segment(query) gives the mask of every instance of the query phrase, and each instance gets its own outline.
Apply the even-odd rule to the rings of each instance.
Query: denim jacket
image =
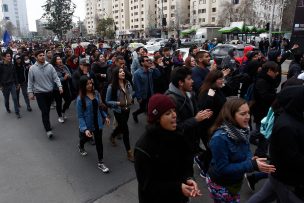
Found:
[[[252,161],[252,153],[250,149],[250,144],[243,141],[236,142],[236,141],[231,139],[226,132],[222,129],[218,129],[213,135],[209,144],[212,154],[212,158],[208,172],[208,173],[212,180],[219,184],[233,184],[239,182],[243,179],[244,174],[248,172],[253,172],[256,168],[255,161]]]
[[[137,69],[134,74],[134,84],[135,96],[138,100],[141,99],[147,99],[148,93],[147,91],[149,87],[151,95],[155,94],[154,93],[154,91],[153,80],[158,78],[159,76],[160,78],[160,72],[157,68],[149,69],[146,73],[143,68],[139,68],[141,69]]]
[[[79,124],[79,128],[80,132],[85,132],[85,130],[95,131],[94,125],[93,114],[93,105],[92,100],[88,97],[87,96],[85,97],[86,105],[86,109],[84,112],[82,108],[82,103],[80,98],[78,95],[77,100],[77,113]],[[104,118],[108,115],[103,111],[98,110],[98,121],[99,129],[102,129],[103,127],[103,118]],[[99,104],[99,95],[97,94],[95,96]]]
[[[114,112],[121,113],[122,109],[121,109],[122,107],[117,105],[117,101],[118,103],[120,96],[121,98],[121,94],[123,94],[122,90],[118,89],[117,92],[117,97],[116,101],[114,101],[111,95],[112,93],[112,85],[109,85],[107,89],[106,98],[106,104],[113,109]],[[130,83],[128,81],[126,85],[125,84],[126,94],[130,95],[128,97],[132,99],[132,87]],[[124,107],[128,107],[132,104],[128,104]]]

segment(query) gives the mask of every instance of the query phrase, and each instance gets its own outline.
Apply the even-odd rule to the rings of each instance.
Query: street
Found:
[[[33,112],[27,112],[24,103],[23,97],[21,95],[21,119],[17,119],[13,111],[13,105],[11,101],[11,114],[6,113],[3,102],[3,96],[0,96],[0,134],[1,138],[0,147],[0,202],[11,203],[21,202],[66,203],[82,203],[86,202],[107,203],[116,203],[120,202],[129,203],[133,203],[137,202],[137,184],[133,164],[127,160],[126,154],[122,140],[118,140],[118,147],[112,147],[108,138],[113,128],[105,128],[103,135],[104,151],[104,162],[110,169],[110,174],[103,174],[97,167],[97,156],[95,147],[87,143],[85,147],[88,153],[86,157],[80,156],[77,146],[78,142],[78,124],[75,112],[75,103],[73,102],[67,113],[68,119],[64,124],[60,124],[57,120],[56,110],[51,110],[51,121],[55,138],[52,140],[48,140],[44,131],[39,110],[36,101],[32,101]],[[141,114],[139,124],[135,124],[131,116],[129,120],[130,134],[130,139],[133,146],[144,130],[145,123],[145,117]],[[191,203],[206,202],[212,202],[208,196],[208,192],[204,180],[198,176],[198,171],[195,165],[196,178],[202,190],[203,196],[197,199],[191,201]],[[241,203],[250,197],[252,193],[249,190],[245,181],[241,193]],[[264,184],[261,182],[257,184],[257,190]],[[286,64],[283,67],[283,73],[288,67]],[[134,111],[136,106],[132,106]]]

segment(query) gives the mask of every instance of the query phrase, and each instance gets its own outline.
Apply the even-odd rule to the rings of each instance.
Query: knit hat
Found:
[[[154,123],[159,118],[167,111],[172,108],[175,108],[176,106],[175,104],[170,97],[165,95],[159,94],[154,94],[150,99],[148,105],[148,122],[150,123]]]

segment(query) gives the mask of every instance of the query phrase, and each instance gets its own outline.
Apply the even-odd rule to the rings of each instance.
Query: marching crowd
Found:
[[[216,203],[223,202],[231,203],[240,202],[240,190],[245,179],[252,190],[259,179],[266,179],[264,186],[247,201],[251,203],[279,201],[283,203],[304,202],[304,105],[304,54],[296,43],[289,49],[284,51],[272,45],[267,54],[263,50],[257,51],[251,46],[245,46],[243,59],[236,60],[236,50],[232,48],[221,64],[211,63],[211,57],[208,51],[201,50],[194,44],[190,49],[189,54],[185,61],[179,51],[172,52],[170,48],[165,47],[155,52],[151,60],[145,47],[139,47],[132,52],[125,46],[118,47],[114,50],[103,48],[103,40],[97,46],[91,43],[85,49],[79,41],[77,47],[73,49],[69,43],[61,44],[51,44],[13,43],[2,55],[0,66],[0,85],[3,93],[6,112],[11,113],[9,98],[11,93],[17,119],[21,118],[19,96],[21,90],[28,112],[32,111],[31,104],[32,100],[36,100],[41,113],[43,125],[48,138],[52,139],[53,135],[50,119],[50,108],[55,105],[59,123],[64,123],[67,118],[66,114],[72,102],[75,101],[79,128],[79,154],[86,157],[85,142],[95,143],[98,158],[97,167],[105,173],[110,171],[103,161],[103,126],[110,126],[110,120],[115,121],[116,126],[109,138],[112,145],[116,147],[116,139],[121,135],[126,151],[126,158],[134,163],[138,184],[139,203],[171,202],[176,203],[187,203],[189,199],[202,195],[193,176],[193,163],[198,166],[210,192],[210,196]],[[128,122],[131,108],[137,101],[139,107],[130,115],[135,123],[139,123],[139,115],[145,112],[148,125],[132,150],[130,143]],[[281,83],[282,65],[287,58],[292,58],[286,82]],[[257,146],[253,152],[251,145]]]

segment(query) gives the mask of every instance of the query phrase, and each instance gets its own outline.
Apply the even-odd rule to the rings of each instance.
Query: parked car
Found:
[[[189,38],[184,38],[182,39],[181,40],[181,47],[190,47],[196,43],[191,39]]]
[[[154,45],[145,45],[144,47],[147,49],[148,53],[148,57],[153,60],[154,56],[154,52],[157,51],[159,51],[161,47],[162,46]]]
[[[131,43],[128,45],[128,49],[131,51],[135,51],[134,50],[139,47],[143,47],[146,46],[142,43],[141,43],[133,42],[135,43]]]
[[[234,48],[236,49],[236,56],[235,56],[237,61],[240,61],[241,59],[244,55],[244,49],[245,45],[239,44],[241,45],[225,44],[219,44],[211,50],[210,51],[211,56],[214,60],[218,67],[220,68],[222,61],[228,54],[228,51]],[[259,50],[255,47],[252,48],[256,51],[258,51]],[[247,45],[250,46],[252,45]]]
[[[163,38],[152,38],[148,41],[147,41],[146,45],[153,45],[158,42],[163,40]]]

